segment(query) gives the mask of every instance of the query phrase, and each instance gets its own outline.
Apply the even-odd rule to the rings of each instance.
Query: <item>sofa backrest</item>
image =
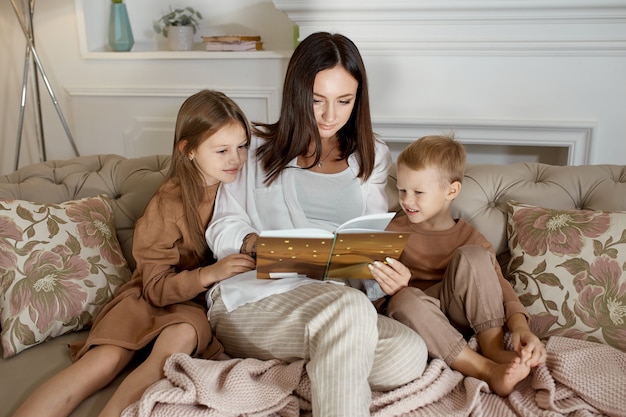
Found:
[[[461,193],[453,205],[453,215],[465,219],[480,230],[494,246],[499,255],[507,251],[506,216],[506,203],[510,200],[556,209],[586,209],[616,211],[626,211],[626,166],[609,165],[555,166],[537,163],[516,163],[505,165],[490,165],[486,164],[468,165]],[[26,166],[8,175],[0,176],[0,198],[20,199],[42,203],[56,203],[103,194],[107,195],[112,201],[118,238],[130,265],[134,270],[135,262],[132,256],[132,234],[135,221],[141,216],[148,201],[165,177],[169,166],[169,156],[159,155],[128,159],[117,155],[81,156],[63,161],[50,161]],[[395,169],[390,174],[387,190],[390,210],[398,210]]]
[[[493,245],[499,255],[509,251],[506,232],[507,218],[506,204],[511,200],[552,209],[581,209],[615,211],[626,211],[626,166],[609,165],[559,166],[536,163],[515,163],[506,165],[476,164],[467,166],[461,192],[452,205],[453,216],[463,218],[478,229]],[[394,173],[390,173],[390,180],[387,188],[391,210],[398,208]]]
[[[105,194],[110,198],[113,208],[118,239],[131,269],[135,269],[135,262],[132,256],[132,236],[135,221],[141,216],[149,200],[165,177],[169,167],[169,156],[157,155],[131,159],[116,155],[97,155],[95,156],[83,156],[63,161],[49,161],[25,166],[10,174],[0,177],[0,198],[25,200],[40,203],[56,203]]]

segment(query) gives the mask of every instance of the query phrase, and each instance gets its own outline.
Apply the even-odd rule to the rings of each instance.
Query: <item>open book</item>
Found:
[[[367,215],[352,219],[339,226],[334,233],[321,229],[296,229],[262,231],[257,242],[257,278],[284,278],[300,276],[323,280],[329,278],[350,278],[373,279],[367,265],[377,260],[383,262],[386,257],[398,258],[402,252],[408,237],[407,233],[385,231],[386,227],[396,213],[382,213],[384,214]]]

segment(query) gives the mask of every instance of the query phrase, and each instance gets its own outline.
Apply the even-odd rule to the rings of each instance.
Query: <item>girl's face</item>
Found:
[[[315,78],[313,89],[313,96],[314,100],[313,107],[315,117],[319,131],[320,136],[322,139],[334,137],[341,128],[347,123],[353,110],[356,98],[358,86],[358,81],[349,73],[342,66],[338,66],[318,72]]]
[[[212,135],[208,137],[194,150],[187,155],[192,158],[194,164],[200,172],[206,185],[211,185],[221,182],[228,183],[234,181],[247,159],[247,150],[246,133],[244,127],[239,123],[233,122],[223,127]]]

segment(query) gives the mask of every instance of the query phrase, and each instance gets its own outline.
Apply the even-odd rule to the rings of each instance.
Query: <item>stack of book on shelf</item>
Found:
[[[202,36],[202,39],[208,51],[254,51],[263,50],[263,43],[260,36],[238,35],[224,35],[222,36]]]

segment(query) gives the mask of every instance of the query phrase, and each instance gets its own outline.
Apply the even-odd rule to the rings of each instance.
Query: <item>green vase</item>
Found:
[[[111,11],[109,23],[109,44],[114,51],[130,51],[134,43],[134,40],[125,3],[111,3]]]

